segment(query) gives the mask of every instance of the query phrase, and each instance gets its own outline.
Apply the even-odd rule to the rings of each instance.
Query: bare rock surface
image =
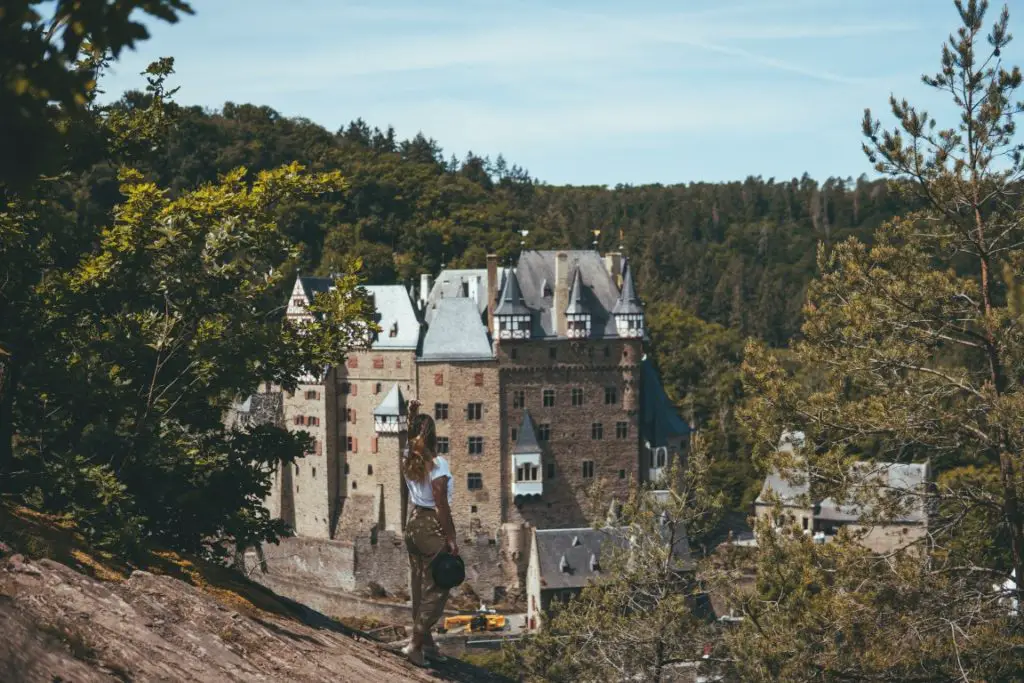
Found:
[[[281,598],[292,617],[255,608],[231,608],[208,592],[172,577],[136,571],[123,581],[100,581],[49,559],[34,561],[18,554],[0,559],[0,682],[86,683],[116,681],[141,681],[258,682],[265,681],[386,683],[392,681],[498,681],[502,679],[454,660],[433,669],[418,669],[397,654],[326,616]]]

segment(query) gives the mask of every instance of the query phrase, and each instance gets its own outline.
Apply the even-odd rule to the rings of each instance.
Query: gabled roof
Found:
[[[540,453],[540,447],[536,435],[532,419],[528,411],[526,411],[518,431],[516,442],[512,450],[512,454],[533,454]]]
[[[408,292],[402,285],[369,285],[364,287],[373,298],[376,310],[377,322],[381,329],[372,345],[372,349],[390,349],[415,350],[419,344],[421,326]],[[396,332],[394,337],[390,336],[392,331]]]
[[[398,384],[396,382],[391,388],[380,404],[373,412],[374,416],[386,417],[407,415],[406,401]]]
[[[422,350],[419,359],[424,361],[465,360],[489,360],[493,358],[493,353],[487,330],[477,309],[477,305],[471,298],[445,298],[439,302],[431,323],[424,338]]]
[[[327,277],[305,276],[297,276],[308,302],[312,302],[315,295],[319,293],[329,291],[334,285],[334,279]]]
[[[583,300],[583,285],[580,271],[578,267],[574,272],[568,304],[565,313],[570,315],[581,314],[589,314],[589,308]]]
[[[619,291],[601,255],[595,250],[571,250],[563,252],[568,256],[569,277],[573,269],[578,270],[581,278],[581,297],[591,316],[591,336],[595,338],[617,337],[617,332],[611,312],[619,296]],[[557,251],[540,251],[528,250],[521,253],[517,264],[516,273],[526,306],[536,312],[533,318],[533,337],[556,337],[552,308],[554,304],[553,292],[556,288],[555,269]],[[552,292],[545,297],[544,287],[546,282]]]
[[[494,315],[531,315],[530,309],[525,305],[518,280],[514,270],[509,269],[502,292],[494,311]]]
[[[643,309],[635,290],[632,274],[632,269],[627,261],[623,267],[623,284],[619,295],[613,309],[613,315],[643,314]]]
[[[691,428],[679,415],[674,405],[665,392],[654,364],[645,356],[641,364],[641,437],[654,448],[667,446],[670,438],[686,436],[691,432]]]
[[[535,530],[541,590],[581,588],[594,579],[602,576],[602,552],[611,544],[620,548],[628,547],[628,529],[610,527],[601,529],[588,528]],[[592,557],[596,562],[597,567],[593,568]]]
[[[448,269],[442,270],[434,281],[427,296],[426,307],[424,314],[427,324],[432,323],[437,306],[442,299],[462,297],[464,292],[472,282],[478,293],[475,301],[481,317],[487,309],[488,295],[487,268],[478,269]],[[498,290],[501,291],[507,269],[500,266],[497,271]]]
[[[283,397],[282,392],[273,392],[271,393],[258,393],[251,395],[241,402],[233,404],[229,410],[225,423],[228,428],[235,427],[252,427],[267,424],[277,426],[284,426]]]
[[[809,485],[806,476],[802,477],[802,483],[794,483],[784,477],[776,470],[772,470],[766,478],[764,482],[756,503],[765,504],[769,503],[769,492],[773,491],[783,504],[790,505],[798,504],[803,496],[807,495],[809,491]]]

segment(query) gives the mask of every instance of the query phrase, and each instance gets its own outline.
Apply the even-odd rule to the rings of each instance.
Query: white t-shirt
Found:
[[[454,485],[448,462],[443,456],[435,456],[434,465],[427,480],[411,482],[406,476],[406,482],[409,493],[409,498],[412,505],[429,508],[436,508],[432,487],[432,480],[447,476],[447,495],[449,506],[453,503],[453,495]],[[403,456],[408,457],[407,449]]]

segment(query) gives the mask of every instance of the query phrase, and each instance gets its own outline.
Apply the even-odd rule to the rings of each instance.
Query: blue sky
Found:
[[[267,105],[288,116],[302,116],[334,130],[358,116],[375,126],[394,125],[400,138],[422,133],[439,141],[447,154],[501,154],[552,184],[627,184],[738,180],[752,174],[781,179],[808,173],[815,177],[854,176],[871,170],[860,149],[860,120],[865,106],[885,114],[890,92],[942,113],[942,102],[919,82],[921,73],[936,71],[942,42],[959,21],[948,0],[470,0],[192,0],[197,13],[174,25],[152,24],[152,38],[124,55],[101,85],[110,96],[144,84],[138,73],[159,56],[175,57],[179,102],[216,108],[228,101]],[[1003,55],[1008,63],[1024,63],[1024,37]],[[1010,24],[1024,36],[1024,14]]]

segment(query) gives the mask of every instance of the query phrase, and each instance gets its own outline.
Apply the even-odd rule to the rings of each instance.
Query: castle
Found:
[[[405,446],[406,402],[415,397],[436,420],[439,452],[448,458],[456,485],[453,513],[459,532],[471,543],[496,546],[511,559],[506,574],[524,575],[531,530],[586,526],[615,500],[624,500],[637,483],[656,480],[685,449],[690,427],[678,417],[643,349],[647,340],[643,307],[636,293],[631,268],[619,252],[602,255],[594,251],[522,251],[514,267],[500,268],[496,256],[488,256],[485,269],[443,270],[435,280],[422,274],[418,291],[398,285],[366,286],[375,308],[380,331],[369,349],[351,352],[344,363],[308,380],[281,400],[281,418],[290,430],[307,430],[316,439],[313,453],[278,472],[267,505],[272,515],[288,521],[299,537],[354,541],[402,532],[406,515],[406,489],[398,472],[399,455]],[[330,279],[299,276],[285,314],[296,322],[308,317],[308,302],[332,285]]]

